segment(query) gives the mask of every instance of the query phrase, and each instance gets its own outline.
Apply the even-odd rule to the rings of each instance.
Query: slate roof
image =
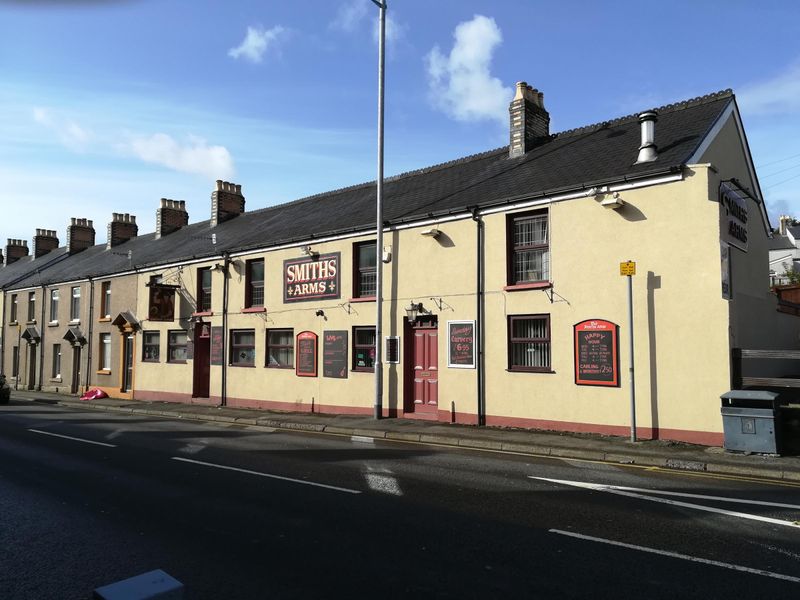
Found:
[[[389,225],[468,211],[472,207],[486,207],[557,193],[679,170],[694,153],[733,98],[731,89],[712,94],[659,108],[656,134],[659,156],[655,162],[635,165],[641,137],[637,114],[556,134],[521,157],[509,159],[507,146],[386,179],[384,183],[384,219]],[[212,228],[209,221],[193,223],[156,241],[154,234],[145,234],[108,250],[104,243],[56,262],[66,251],[61,248],[36,260],[24,259],[0,270],[0,287],[17,288],[108,275],[130,270],[218,255],[222,252],[267,247],[374,228],[375,185],[373,181],[245,213]],[[26,267],[40,272],[17,281]],[[216,233],[217,245],[211,243],[211,234]]]
[[[772,251],[779,250],[795,250],[796,248],[786,236],[775,234],[773,238],[767,240],[768,250]]]

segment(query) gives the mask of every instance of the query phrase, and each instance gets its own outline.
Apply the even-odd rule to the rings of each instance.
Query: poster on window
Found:
[[[324,331],[323,352],[323,377],[336,378],[348,378],[348,331],[344,330],[339,331]]]
[[[475,321],[448,321],[448,367],[455,368],[475,368]]]
[[[611,322],[599,319],[584,320],[574,326],[575,376],[575,384],[580,385],[619,387],[618,326]]]
[[[296,375],[302,377],[317,377],[317,335],[312,332],[306,331],[297,335],[296,352]]]

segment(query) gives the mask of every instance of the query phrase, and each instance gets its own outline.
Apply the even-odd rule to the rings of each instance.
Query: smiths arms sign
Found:
[[[284,302],[288,303],[293,302],[340,298],[340,253],[331,253],[285,260],[283,269],[284,285]]]
[[[728,182],[721,182],[720,187],[720,224],[722,241],[727,243],[746,252],[748,248],[748,208],[746,195],[735,186]]]

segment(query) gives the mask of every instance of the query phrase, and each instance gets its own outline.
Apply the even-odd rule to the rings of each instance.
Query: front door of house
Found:
[[[195,397],[205,398],[209,397],[210,381],[210,323],[196,323],[194,330],[194,354],[193,389],[192,396]]]
[[[412,326],[413,344],[412,355],[413,377],[413,412],[434,414],[438,413],[438,332],[436,320],[428,320],[416,323]]]
[[[132,390],[133,374],[133,366],[134,342],[133,335],[129,334],[125,334],[123,340],[123,372],[122,391],[129,392]]]
[[[32,391],[35,387],[36,376],[37,352],[37,344],[29,344],[29,365],[28,382],[27,389]]]
[[[70,393],[74,394],[78,393],[80,382],[80,370],[81,350],[81,346],[75,345],[73,348],[72,371]]]

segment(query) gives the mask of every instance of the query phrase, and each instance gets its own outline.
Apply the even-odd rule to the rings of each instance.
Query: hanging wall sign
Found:
[[[612,322],[595,319],[580,322],[574,326],[575,378],[575,383],[579,385],[606,386],[615,387],[619,385],[618,334],[618,326]]]
[[[720,199],[720,228],[722,241],[745,252],[748,248],[748,208],[746,196],[733,185],[727,182],[722,182],[719,189]]]
[[[223,365],[223,327],[211,327],[210,336],[210,365]]]
[[[340,299],[340,260],[341,254],[337,252],[285,260],[283,270],[284,302],[286,303],[326,299]]]
[[[317,377],[317,356],[318,336],[312,332],[306,331],[297,335],[296,344],[296,375],[303,377]]]
[[[325,331],[323,334],[324,338],[323,345],[323,376],[331,378],[347,378],[348,374],[348,333],[345,329],[341,331]]]
[[[461,368],[475,368],[475,321],[448,321],[448,367]]]

